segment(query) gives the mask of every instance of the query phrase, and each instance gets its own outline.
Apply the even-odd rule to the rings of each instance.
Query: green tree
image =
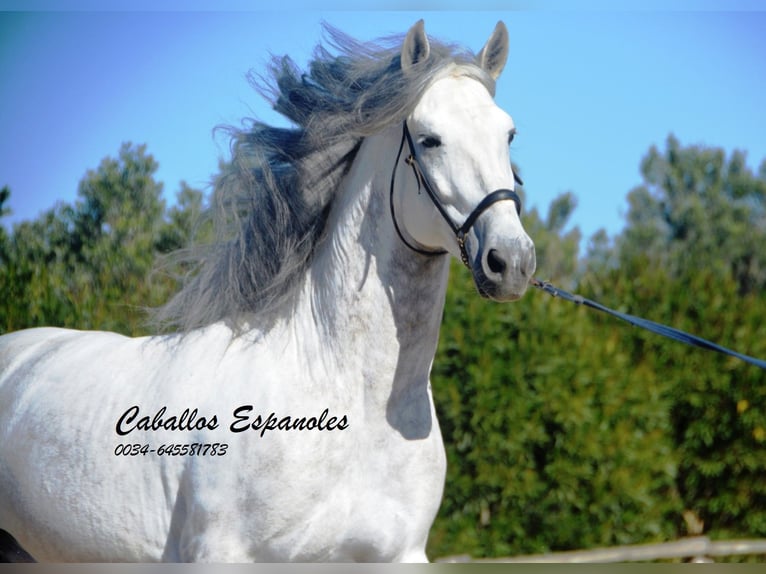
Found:
[[[689,532],[685,517],[700,517],[706,533],[717,538],[764,536],[766,501],[766,378],[763,371],[731,358],[692,348],[631,327],[608,316],[533,292],[515,304],[500,306],[477,298],[469,275],[457,265],[451,276],[439,350],[434,364],[433,385],[449,461],[445,498],[429,542],[430,556],[465,553],[481,557],[675,539]],[[652,147],[641,165],[645,183],[631,192],[625,230],[613,239],[602,231],[591,237],[585,258],[578,257],[579,232],[564,230],[575,199],[565,194],[552,203],[546,219],[531,211],[524,224],[538,247],[539,275],[613,307],[687,330],[756,356],[766,357],[764,282],[766,231],[765,204],[766,162],[755,176],[746,166],[744,153],[695,146],[683,147],[671,135],[664,153]]]
[[[458,266],[453,266],[438,354],[434,363],[433,386],[449,463],[444,501],[428,544],[432,557],[464,552],[475,556],[497,556],[666,539],[675,536],[674,516],[680,516],[680,502],[675,490],[675,468],[667,406],[661,393],[645,391],[657,384],[646,363],[635,366],[625,348],[623,331],[605,329],[587,310],[553,300],[542,294],[530,293],[516,304],[500,305],[477,298],[470,275]],[[534,209],[525,216],[525,227],[535,241],[539,263],[538,275],[559,284],[576,284],[580,235],[578,229],[565,230],[575,204],[572,194],[566,194],[553,201],[544,219]],[[623,375],[635,367],[644,379],[641,386]]]
[[[145,146],[134,147],[124,143],[117,158],[105,158],[96,170],[89,171],[81,182],[72,215],[72,254],[75,258],[69,290],[79,298],[77,306],[83,324],[88,328],[100,328],[132,333],[140,330],[141,320],[134,319],[139,315],[135,311],[152,302],[151,293],[146,290],[145,279],[154,265],[155,244],[162,228],[165,205],[161,197],[162,185],[153,178],[158,165],[152,156],[146,154]],[[89,288],[101,295],[95,299],[89,292]]]
[[[607,282],[635,314],[642,314],[756,356],[766,357],[766,339],[763,328],[766,319],[766,248],[766,162],[757,176],[747,168],[743,152],[733,152],[728,158],[722,149],[693,146],[684,147],[671,135],[663,153],[652,147],[641,165],[645,183],[628,195],[627,227],[617,242],[618,265]],[[671,404],[673,435],[679,466],[678,487],[686,508],[701,517],[708,532],[717,536],[766,536],[766,389],[764,371],[731,358],[692,350],[674,343],[637,335],[631,344],[634,356],[651,356],[655,373],[661,373]]]
[[[0,313],[2,331],[10,331],[28,327],[49,325],[88,329],[110,330],[134,335],[148,333],[146,309],[163,303],[176,287],[174,279],[166,274],[152,274],[159,255],[183,246],[195,237],[200,229],[196,224],[203,206],[202,193],[182,183],[178,204],[167,211],[162,195],[162,184],[154,179],[158,164],[143,145],[135,146],[125,143],[116,158],[106,157],[96,169],[88,171],[79,185],[77,199],[72,205],[62,203],[44,213],[37,219],[16,224],[8,238],[0,238],[2,273]],[[5,189],[1,200],[6,200],[9,193]]]
[[[650,264],[664,268],[671,276],[682,280],[702,267],[719,279],[734,279],[741,294],[763,291],[766,286],[766,198],[766,179],[757,177],[746,167],[746,154],[736,151],[727,159],[723,150],[696,146],[683,148],[675,137],[669,136],[665,154],[652,147],[640,166],[646,183],[628,194],[629,209],[626,228],[620,241],[619,249],[622,262],[637,257],[637,251],[645,254]]]
[[[166,220],[160,231],[157,248],[160,253],[169,253],[186,248],[193,244],[212,240],[212,223],[206,216],[206,205],[204,194],[200,191],[190,187],[186,182],[181,182],[181,188],[177,195],[177,204],[171,207],[166,214]]]

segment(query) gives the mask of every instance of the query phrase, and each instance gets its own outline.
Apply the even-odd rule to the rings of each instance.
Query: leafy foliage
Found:
[[[481,556],[497,556],[667,539],[675,535],[674,517],[680,514],[681,504],[675,490],[676,465],[674,461],[668,400],[660,379],[646,360],[635,361],[627,344],[630,334],[589,314],[588,310],[530,294],[516,304],[502,306],[476,298],[469,274],[454,267],[432,382],[449,459],[445,500],[432,535],[429,551],[436,556],[458,552]],[[535,240],[543,267],[539,273],[557,283],[571,282],[576,271],[578,232],[558,236],[561,226],[556,217],[558,202],[554,202],[544,224],[533,211],[524,223]],[[547,261],[555,262],[549,273]]]
[[[123,144],[117,158],[105,158],[96,170],[90,170],[80,182],[77,201],[73,205],[61,204],[45,212],[36,220],[16,224],[10,237],[0,236],[0,263],[2,267],[0,286],[0,332],[45,325],[110,330],[133,335],[146,333],[144,309],[163,303],[176,287],[171,277],[151,274],[159,255],[184,246],[194,233],[196,220],[202,208],[203,194],[183,184],[179,196],[179,204],[168,211],[161,196],[162,185],[153,178],[159,165],[143,146]],[[10,192],[6,186],[0,199],[6,202]]]
[[[701,521],[708,536],[723,537],[766,537],[766,482],[766,376],[763,371],[733,359],[696,350],[620,324],[612,318],[532,293],[510,306],[498,306],[477,299],[466,272],[454,268],[432,381],[450,463],[444,501],[429,543],[431,556],[465,553],[477,556],[495,556],[672,539],[692,532],[686,521]],[[595,233],[585,258],[577,258],[577,229],[564,233],[572,199],[567,194],[553,202],[544,223],[536,212],[524,222],[538,249],[539,275],[616,308],[681,328],[755,356],[766,357],[764,277],[766,266],[766,161],[757,176],[747,169],[744,154],[736,152],[727,158],[722,150],[682,146],[672,135],[663,154],[653,147],[641,164],[645,184],[630,192],[626,228],[617,238]]]
[[[613,318],[532,292],[515,304],[501,305],[478,298],[467,270],[454,264],[432,381],[449,463],[444,500],[429,540],[429,555],[497,556],[618,544],[671,540],[701,527],[712,537],[766,537],[766,374],[734,359],[693,349],[626,326]],[[525,215],[525,226],[537,247],[540,277],[616,308],[684,329],[752,355],[766,357],[766,161],[754,175],[739,151],[728,156],[720,149],[682,145],[671,135],[663,152],[653,146],[641,163],[644,184],[629,192],[625,229],[614,238],[601,231],[589,239],[587,252],[580,256],[581,233],[567,223],[576,208],[576,197],[568,192],[553,201],[544,217],[534,209]],[[59,204],[34,220],[16,224],[10,232],[0,225],[0,332],[41,325],[114,330],[133,335],[147,333],[142,309],[163,303],[177,287],[170,274],[152,271],[164,263],[163,255],[209,236],[210,229],[201,223],[205,204],[202,193],[182,184],[176,205],[168,208],[161,197],[162,185],[154,179],[158,164],[143,146],[126,145],[83,177],[75,204]],[[7,215],[8,187],[0,189],[0,217]]]

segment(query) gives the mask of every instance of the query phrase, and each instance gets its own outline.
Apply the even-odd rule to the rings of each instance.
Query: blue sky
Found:
[[[228,151],[228,142],[211,131],[218,124],[239,124],[242,117],[257,117],[272,123],[280,121],[244,78],[248,70],[262,71],[270,53],[289,54],[302,66],[321,37],[322,20],[365,40],[406,31],[418,18],[425,18],[427,33],[479,50],[498,20],[505,20],[511,36],[511,56],[497,89],[497,102],[513,116],[519,132],[511,151],[524,177],[529,204],[545,213],[551,200],[564,191],[574,191],[579,203],[572,221],[587,237],[603,226],[611,235],[622,229],[626,193],[641,182],[638,165],[652,144],[664,149],[667,134],[674,133],[684,145],[701,144],[748,151],[748,165],[755,170],[766,157],[766,11],[720,11],[712,2],[682,3],[701,9],[661,10],[655,9],[603,10],[596,1],[561,10],[557,2],[516,4],[517,10],[450,11],[430,9],[403,11],[366,10],[211,11],[47,12],[52,3],[30,1],[39,12],[0,12],[0,185],[11,186],[12,221],[33,218],[58,201],[74,201],[79,180],[106,156],[116,156],[122,142],[144,143],[161,166],[156,177],[164,183],[165,197],[172,203],[181,180],[203,189]],[[445,6],[441,3],[419,2],[424,8]],[[727,5],[748,8],[751,2]]]

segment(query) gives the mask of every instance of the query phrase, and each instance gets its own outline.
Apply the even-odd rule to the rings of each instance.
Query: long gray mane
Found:
[[[287,57],[274,57],[268,69],[271,78],[254,81],[256,89],[270,100],[275,108],[296,126],[289,129],[273,127],[254,120],[244,129],[227,128],[232,132],[232,159],[216,180],[210,209],[216,230],[215,243],[186,250],[175,257],[192,270],[180,291],[154,315],[157,323],[186,331],[226,319],[238,330],[246,314],[251,317],[283,303],[292,293],[309,266],[316,247],[323,237],[329,212],[340,183],[350,167],[364,138],[406,118],[429,83],[447,66],[454,63],[464,65],[494,93],[494,83],[474,62],[474,54],[429,38],[431,49],[429,58],[404,74],[400,66],[401,36],[362,44],[325,24],[330,50],[319,44],[305,74]]]

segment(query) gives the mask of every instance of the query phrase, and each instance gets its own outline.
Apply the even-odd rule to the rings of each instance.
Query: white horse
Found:
[[[42,327],[0,337],[0,526],[40,561],[426,561],[425,543],[442,496],[446,461],[429,382],[444,303],[450,254],[466,262],[482,295],[497,300],[515,300],[524,293],[535,267],[534,246],[522,227],[508,145],[515,131],[511,117],[494,103],[494,86],[508,55],[508,34],[501,22],[477,56],[428,39],[420,20],[395,47],[357,43],[331,30],[338,56],[319,48],[307,74],[301,74],[288,59],[274,61],[276,107],[297,124],[291,131],[257,124],[237,134],[232,167],[217,183],[216,198],[234,231],[204,253],[197,273],[161,314],[181,327],[178,334],[140,338]]]

